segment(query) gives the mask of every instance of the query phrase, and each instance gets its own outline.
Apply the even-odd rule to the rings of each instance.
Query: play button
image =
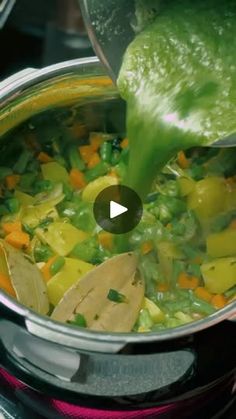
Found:
[[[128,211],[128,208],[123,206],[123,205],[118,204],[117,202],[111,201],[110,204],[110,217],[111,219],[116,217]]]
[[[101,192],[98,195],[95,200],[93,209],[95,218],[98,225],[103,229],[114,234],[124,234],[134,229],[141,219],[142,215],[142,202],[141,200],[135,191],[123,185],[115,185],[106,188]]]

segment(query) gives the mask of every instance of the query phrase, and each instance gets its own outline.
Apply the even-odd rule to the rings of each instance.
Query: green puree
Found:
[[[196,145],[208,144],[236,132],[236,1],[209,0],[191,1],[171,1],[142,32],[137,35],[126,51],[118,80],[119,90],[127,102],[127,130],[131,148],[128,173],[128,184],[144,198],[148,192],[157,173],[177,151]]]

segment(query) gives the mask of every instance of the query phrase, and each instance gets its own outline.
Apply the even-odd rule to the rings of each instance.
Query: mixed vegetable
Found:
[[[93,203],[99,192],[108,186],[125,182],[129,150],[129,140],[114,134],[91,132],[82,143],[77,141],[81,125],[77,122],[56,135],[53,130],[47,135],[37,127],[30,126],[21,136],[17,152],[12,151],[8,158],[8,166],[0,166],[1,197],[0,210],[1,221],[0,270],[0,288],[39,313],[51,315],[60,307],[68,307],[71,301],[66,296],[86,274],[119,252],[119,237],[102,230],[95,222],[93,215]],[[140,332],[154,331],[177,326],[206,317],[236,299],[236,155],[231,149],[195,149],[181,153],[169,163],[157,177],[146,200],[141,223],[126,237],[128,250],[137,255],[139,272],[143,279],[145,296],[142,300],[136,316],[129,326],[129,330]],[[125,294],[124,285],[117,279],[104,297],[118,307],[120,317],[132,297]],[[77,310],[68,317],[62,316],[64,321],[82,327],[88,327],[88,319]],[[109,321],[108,331],[113,328]]]

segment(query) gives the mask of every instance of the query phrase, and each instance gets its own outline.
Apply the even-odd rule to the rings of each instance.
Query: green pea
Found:
[[[53,252],[51,248],[47,245],[45,245],[41,244],[41,245],[35,247],[34,251],[34,255],[35,261],[36,263],[41,262],[46,262],[49,258],[53,256]]]
[[[58,256],[55,260],[50,266],[50,272],[52,276],[53,276],[59,272],[64,265],[65,264],[65,260],[64,257],[60,256]]]
[[[96,257],[98,252],[96,247],[96,243],[94,239],[88,239],[90,240],[85,240],[84,242],[76,244],[71,253],[70,256],[73,257],[83,260],[87,262],[92,262]]]

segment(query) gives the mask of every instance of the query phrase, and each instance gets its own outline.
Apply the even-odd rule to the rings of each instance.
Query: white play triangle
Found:
[[[128,211],[128,208],[114,201],[110,201],[110,218],[112,219]]]

